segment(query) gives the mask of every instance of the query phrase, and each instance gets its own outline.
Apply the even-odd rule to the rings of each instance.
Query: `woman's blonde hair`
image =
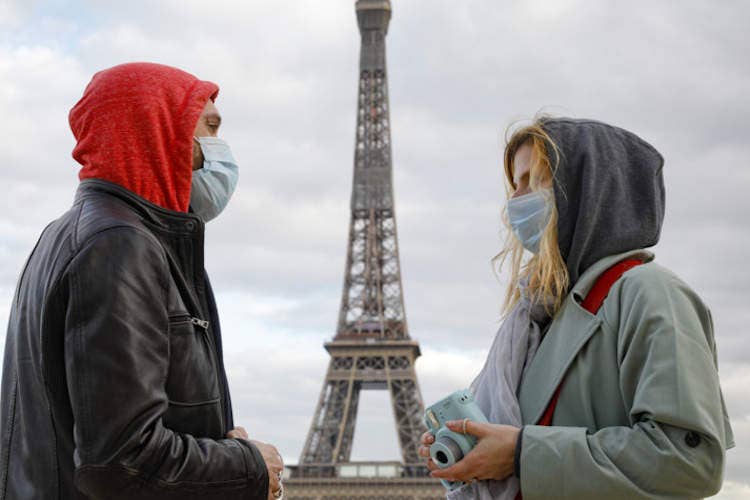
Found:
[[[558,213],[554,200],[550,200],[552,206],[550,219],[540,241],[539,252],[524,262],[523,255],[524,249],[519,239],[513,234],[507,214],[507,208],[503,208],[502,219],[507,230],[504,247],[492,260],[495,271],[499,272],[506,260],[510,261],[510,280],[502,311],[506,314],[518,303],[521,296],[520,282],[526,281],[526,293],[533,299],[542,299],[547,305],[548,312],[553,315],[560,307],[567,293],[569,277],[566,265],[559,250],[557,229]],[[506,193],[508,200],[516,188],[513,178],[515,154],[522,145],[529,144],[532,149],[529,182],[532,190],[536,190],[543,184],[551,183],[560,158],[560,152],[558,147],[542,127],[544,117],[536,117],[532,123],[512,131],[512,124],[506,132],[506,144],[504,154],[504,166]],[[547,149],[552,149],[554,156],[554,163]]]

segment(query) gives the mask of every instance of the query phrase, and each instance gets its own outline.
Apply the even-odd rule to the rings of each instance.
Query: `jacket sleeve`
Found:
[[[586,428],[528,426],[524,427],[520,477],[524,498],[628,499],[639,498],[696,498],[714,495],[721,488],[725,451],[732,439],[720,390],[710,313],[691,289],[670,273],[662,268],[655,270],[640,269],[623,277],[621,286],[613,288],[605,310],[603,328],[611,331],[598,333],[617,334],[618,344],[619,383],[624,405],[629,409],[630,426],[611,426],[590,433]]]
[[[168,268],[163,251],[152,236],[135,228],[119,227],[103,231],[87,242],[70,263],[64,278],[69,293],[65,329],[65,357],[67,384],[74,421],[75,479],[77,488],[92,498],[123,499],[266,499],[268,487],[267,469],[261,454],[250,441],[230,439],[212,440],[175,432],[163,426],[162,417],[168,405],[165,383],[169,366],[168,314],[167,308]]]

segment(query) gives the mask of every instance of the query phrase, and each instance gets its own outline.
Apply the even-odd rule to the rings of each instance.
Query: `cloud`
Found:
[[[745,484],[732,481],[725,481],[722,490],[715,498],[718,500],[744,500],[750,497],[750,486]]]

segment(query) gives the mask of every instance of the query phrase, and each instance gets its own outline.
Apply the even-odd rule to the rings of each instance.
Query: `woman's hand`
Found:
[[[420,438],[422,446],[419,447],[418,452],[419,455],[427,459],[427,466],[430,471],[438,469],[437,465],[434,462],[431,458],[429,449],[430,445],[434,442],[434,435],[427,430]]]
[[[501,480],[511,475],[514,470],[515,449],[520,429],[512,426],[467,421],[465,431],[479,439],[477,445],[460,461],[448,468],[440,469],[429,459],[428,464],[432,477],[454,481],[470,482],[474,480],[496,479]],[[431,433],[425,433],[422,437],[422,446],[419,450],[419,455],[429,457],[429,445],[435,440]],[[464,429],[462,420],[446,422],[446,426],[452,431],[462,433]]]

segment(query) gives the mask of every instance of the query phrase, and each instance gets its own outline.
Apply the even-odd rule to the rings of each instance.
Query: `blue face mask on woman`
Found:
[[[238,166],[227,143],[223,140],[216,137],[205,136],[207,137],[193,137],[200,146],[204,157],[204,167],[193,171],[190,200],[190,205],[194,213],[202,218],[204,222],[208,222],[220,214],[229,202],[238,181]]]
[[[535,191],[528,194],[509,199],[507,203],[507,211],[510,224],[515,234],[521,242],[524,248],[533,253],[538,253],[541,238],[551,216],[551,205],[553,201],[552,188],[548,188]]]

